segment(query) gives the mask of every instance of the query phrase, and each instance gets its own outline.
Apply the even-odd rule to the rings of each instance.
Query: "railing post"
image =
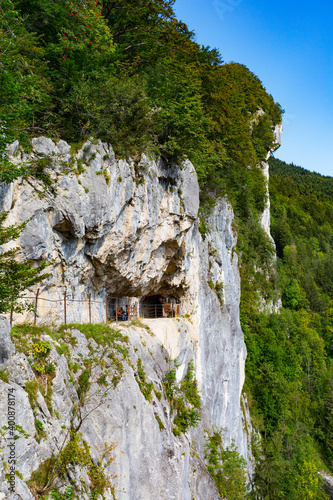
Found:
[[[36,325],[37,317],[37,310],[38,302],[39,288],[38,288],[36,293],[35,304],[35,308],[34,321],[34,325]]]
[[[91,294],[88,295],[89,307],[89,323],[91,323]]]
[[[64,293],[64,323],[66,326],[67,322],[67,311],[66,296],[66,290]]]

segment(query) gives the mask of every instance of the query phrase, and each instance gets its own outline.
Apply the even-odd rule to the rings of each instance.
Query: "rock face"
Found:
[[[130,354],[132,367],[127,364],[125,372],[116,388],[108,391],[104,400],[97,395],[99,384],[92,384],[91,395],[82,411],[84,418],[80,431],[84,440],[91,448],[91,457],[97,461],[104,443],[117,443],[115,450],[115,464],[110,466],[109,474],[119,476],[113,482],[116,486],[116,497],[121,500],[130,499],[142,500],[160,498],[164,500],[190,499],[194,497],[202,500],[219,498],[214,482],[208,473],[201,456],[204,443],[204,429],[209,429],[211,425],[209,413],[204,408],[202,423],[190,433],[176,437],[171,430],[170,408],[163,392],[162,377],[173,365],[154,330],[163,336],[158,321],[167,321],[168,337],[185,366],[194,355],[193,339],[189,330],[189,322],[182,320],[150,320],[151,328],[150,332],[140,327],[120,327],[120,331],[131,338]],[[37,408],[31,409],[27,393],[27,384],[36,378],[24,354],[17,354],[5,365],[10,377],[9,383],[0,381],[1,402],[6,401],[9,389],[15,389],[16,424],[23,427],[28,439],[21,437],[15,442],[17,463],[16,468],[21,476],[15,478],[16,497],[8,495],[8,485],[4,465],[9,456],[4,447],[0,469],[0,491],[6,494],[5,498],[28,499],[33,498],[26,484],[32,473],[52,455],[57,453],[66,439],[67,427],[72,416],[73,405],[78,403],[78,393],[70,379],[67,358],[52,347],[49,359],[56,367],[56,375],[52,382],[52,416],[42,395],[38,393]],[[157,395],[159,390],[163,395],[158,398],[153,392],[151,403],[145,399],[135,378],[135,367],[140,357],[145,368],[147,379],[153,382]],[[97,345],[92,341],[88,341],[82,333],[74,329],[71,333],[77,344],[71,348],[71,359],[84,359]],[[89,481],[85,472],[81,468],[72,479],[86,481],[88,492],[82,491],[78,498],[89,499]],[[43,424],[45,435],[38,443],[35,429],[36,419]],[[7,405],[0,405],[1,422],[7,422]],[[52,337],[45,335],[41,338],[55,347],[60,346]],[[107,490],[105,498],[114,498]],[[96,410],[89,413],[96,403]],[[195,441],[197,448],[192,447]]]
[[[187,286],[185,269],[186,235],[196,221],[199,201],[197,180],[195,170],[189,162],[185,162],[181,168],[174,166],[166,168],[160,159],[156,161],[145,158],[137,165],[115,160],[112,149],[104,144],[87,141],[75,156],[69,155],[69,147],[62,141],[56,146],[49,138],[33,139],[34,154],[29,156],[23,154],[13,158],[14,163],[47,161],[49,174],[56,186],[56,196],[44,191],[40,184],[17,181],[12,186],[4,185],[0,194],[3,210],[10,210],[8,224],[30,220],[21,237],[21,243],[25,257],[31,259],[53,259],[52,276],[44,284],[39,296],[39,317],[49,321],[64,322],[63,298],[65,290],[69,301],[84,301],[90,293],[93,300],[92,315],[95,322],[105,320],[105,296],[135,296],[163,294],[180,297]],[[73,302],[67,304],[67,322],[88,321],[88,309],[86,303]],[[60,301],[47,303],[46,299]]]
[[[231,207],[224,200],[220,200],[214,209],[208,223],[212,229],[207,238],[207,242],[201,250],[201,277],[199,291],[199,302],[200,306],[199,317],[200,341],[199,341],[202,372],[202,388],[206,405],[209,409],[214,425],[219,428],[226,428],[227,432],[225,436],[227,444],[234,440],[240,452],[249,460],[247,438],[243,431],[243,416],[240,405],[241,394],[245,376],[245,369],[246,349],[239,319],[240,287],[240,278],[237,264],[238,260],[235,250],[237,240],[232,230],[233,214]]]
[[[8,319],[3,316],[0,316],[0,367],[6,363],[6,362],[11,356],[15,351],[15,349],[12,343],[10,333],[11,328]]]
[[[94,459],[98,460],[98,444],[117,441],[116,464],[110,469],[117,474],[117,496],[122,500],[148,500],[158,498],[167,500],[218,499],[218,493],[204,463],[205,429],[224,428],[225,446],[234,441],[247,462],[249,474],[252,470],[250,443],[246,430],[250,428],[245,403],[241,404],[246,349],[239,319],[240,281],[235,250],[236,238],[232,228],[233,212],[225,199],[218,200],[207,224],[212,228],[204,240],[198,230],[199,188],[192,163],[186,162],[180,167],[164,165],[162,161],[144,157],[139,163],[116,160],[111,147],[88,140],[75,155],[63,140],[57,144],[46,138],[33,139],[33,153],[29,155],[20,152],[17,145],[12,147],[13,163],[46,161],[49,174],[56,187],[56,196],[46,191],[41,183],[19,180],[1,187],[0,198],[3,210],[9,210],[8,225],[30,219],[20,239],[25,257],[33,260],[52,259],[51,276],[39,288],[37,325],[64,323],[64,292],[67,298],[66,323],[104,322],[106,318],[105,303],[108,297],[134,297],[153,296],[172,297],[181,304],[182,318],[144,320],[153,335],[136,325],[119,328],[130,338],[131,359],[119,383],[105,402],[86,418],[81,429],[84,438],[91,447]],[[36,414],[47,432],[39,444],[35,438],[34,416],[25,390],[27,381],[36,378],[24,354],[14,353],[8,338],[0,333],[0,351],[10,382],[0,382],[4,402],[9,386],[14,384],[20,410],[19,421],[29,438],[19,440],[18,469],[24,479],[17,478],[17,495],[11,498],[31,499],[26,482],[33,471],[58,450],[78,392],[70,381],[68,360],[52,348],[51,356],[58,369],[53,380],[52,406],[59,416],[52,415],[40,394]],[[172,433],[170,409],[163,390],[163,379],[170,366],[169,359],[176,360],[178,382],[182,380],[192,358],[202,398],[202,420],[198,427],[177,437]],[[148,378],[163,395],[161,400],[154,396],[151,404],[143,397],[135,378],[137,358],[142,359]],[[73,333],[83,356],[89,352],[89,341],[76,329]],[[34,319],[14,314],[14,322]],[[2,470],[0,491],[7,492]],[[87,304],[88,294],[92,301],[90,319]],[[2,422],[6,417],[6,407],[1,407]],[[166,429],[161,432],[156,416]],[[37,290],[31,290],[27,296],[34,297]],[[71,348],[71,356],[77,356],[76,348]],[[55,346],[55,339],[45,338]]]
[[[269,166],[267,162],[273,151],[268,151],[266,161],[261,163],[262,171],[266,179],[267,183],[267,201],[266,206],[262,214],[261,218],[261,222],[262,226],[274,245],[274,241],[270,233],[270,203],[268,187],[269,179]],[[281,124],[276,125],[274,130],[275,144],[275,150],[279,148],[281,144],[281,135],[283,130],[283,126],[281,122]]]
[[[329,493],[331,498],[333,498],[333,477],[327,473],[323,471],[320,474],[324,481]]]

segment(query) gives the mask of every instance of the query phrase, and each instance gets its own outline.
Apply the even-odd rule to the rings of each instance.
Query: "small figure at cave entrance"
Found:
[[[117,314],[118,320],[122,321],[126,321],[128,318],[128,308],[126,305],[126,311],[122,306],[117,312]]]

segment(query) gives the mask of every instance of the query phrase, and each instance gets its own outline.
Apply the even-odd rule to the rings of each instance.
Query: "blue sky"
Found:
[[[277,158],[323,174],[333,176],[333,1],[287,0],[176,0],[174,7],[178,17],[188,25],[196,34],[197,43],[219,48],[224,62],[234,61],[245,65],[259,77],[266,89],[282,107],[285,111],[283,120],[284,128],[281,148],[274,154]]]

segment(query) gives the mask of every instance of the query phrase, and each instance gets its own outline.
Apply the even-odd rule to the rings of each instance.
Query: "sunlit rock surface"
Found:
[[[129,337],[132,364],[128,365],[117,387],[110,392],[107,400],[87,417],[81,427],[83,437],[91,447],[93,456],[97,461],[101,442],[117,442],[115,465],[109,471],[117,476],[117,494],[120,500],[193,500],[219,499],[218,493],[204,463],[205,430],[225,428],[225,445],[234,440],[240,453],[247,459],[249,474],[253,469],[250,447],[251,427],[246,401],[241,404],[246,349],[239,319],[240,280],[235,249],[237,238],[233,230],[233,210],[225,199],[219,199],[208,221],[210,229],[204,240],[198,230],[199,190],[195,170],[189,161],[180,166],[166,166],[161,160],[143,157],[139,163],[116,160],[111,147],[88,140],[76,154],[64,141],[54,142],[43,137],[33,140],[33,154],[20,153],[18,144],[11,145],[13,163],[47,161],[49,176],[55,183],[55,196],[39,182],[19,180],[1,187],[0,198],[3,210],[9,211],[8,225],[29,220],[20,240],[24,256],[35,261],[46,258],[53,261],[49,269],[52,274],[39,288],[37,324],[61,324],[64,320],[64,292],[67,298],[67,323],[89,322],[87,295],[92,298],[91,321],[97,323],[106,320],[106,297],[140,297],[156,295],[173,298],[181,304],[181,318],[144,319],[151,332],[137,326],[116,325]],[[47,435],[39,444],[35,439],[34,418],[24,385],[35,376],[25,356],[12,350],[7,337],[0,336],[0,344],[9,382],[0,381],[1,420],[5,422],[7,407],[4,403],[9,386],[15,385],[19,410],[18,422],[30,438],[18,440],[19,457],[17,467],[24,479],[17,478],[17,499],[31,499],[26,483],[34,470],[61,447],[77,395],[69,378],[67,360],[53,348],[51,354],[57,369],[53,384],[52,405],[59,416],[51,415],[40,393],[37,412]],[[189,361],[193,359],[202,399],[202,420],[198,427],[177,438],[172,432],[170,408],[163,392],[163,379],[170,366],[170,360],[176,360],[178,382],[186,375]],[[154,396],[151,404],[144,398],[135,379],[136,360],[142,358],[147,377],[163,395],[160,401]],[[78,345],[71,349],[71,355],[86,354],[89,347],[84,336],[75,329]],[[5,469],[0,474],[0,492],[6,492]],[[27,316],[14,315],[14,323],[35,318],[31,313]],[[156,416],[161,420],[166,430],[160,431]],[[77,471],[77,480],[81,475],[85,481],[84,471]],[[27,295],[35,297],[36,288]]]

